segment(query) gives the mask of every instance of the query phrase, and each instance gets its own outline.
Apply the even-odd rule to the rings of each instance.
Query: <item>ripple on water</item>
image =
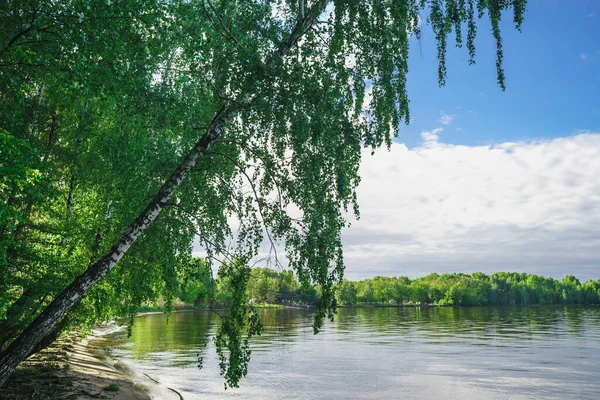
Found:
[[[252,340],[252,357],[247,378],[241,382],[241,388],[224,391],[212,340],[218,322],[211,313],[176,313],[167,321],[164,315],[158,314],[137,318],[131,339],[123,331],[109,334],[106,343],[113,355],[128,362],[137,370],[159,377],[162,383],[185,393],[185,399],[358,399],[433,398],[456,399],[563,399],[567,398],[596,399],[600,390],[600,308],[537,307],[533,309],[519,308],[342,309],[333,323],[328,321],[319,335],[312,335],[312,314],[305,310],[262,310],[261,315],[265,328],[263,335]],[[197,369],[198,357],[203,358],[203,369]]]

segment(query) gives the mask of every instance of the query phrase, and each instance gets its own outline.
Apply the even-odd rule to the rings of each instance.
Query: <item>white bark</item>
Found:
[[[92,264],[67,287],[55,299],[2,354],[0,361],[0,387],[4,383],[10,374],[22,360],[30,354],[43,339],[55,331],[65,314],[77,304],[88,290],[111,270],[140,236],[156,219],[174,192],[194,166],[203,152],[209,149],[211,145],[219,136],[225,124],[237,114],[237,110],[227,109],[222,109],[188,155],[166,181],[152,201],[127,228],[119,239],[104,256]]]

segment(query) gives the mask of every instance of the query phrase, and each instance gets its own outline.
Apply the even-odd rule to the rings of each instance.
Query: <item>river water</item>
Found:
[[[140,374],[145,373],[160,381],[161,385],[150,384],[157,398],[174,398],[163,388],[171,387],[181,392],[185,399],[487,399],[600,399],[600,307],[462,308],[433,308],[396,308],[340,309],[334,322],[327,322],[319,335],[312,335],[312,312],[298,309],[262,310],[261,317],[265,327],[263,335],[252,340],[253,351],[247,378],[243,379],[239,388],[224,390],[212,339],[220,317],[208,312],[183,312],[170,315],[156,314],[137,317],[132,336],[128,339],[125,332],[112,333],[103,344],[113,357],[123,361]],[[198,368],[198,355],[203,358],[203,368]]]

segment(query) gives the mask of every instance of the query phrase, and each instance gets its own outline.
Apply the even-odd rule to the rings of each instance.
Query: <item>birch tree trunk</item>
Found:
[[[54,300],[2,354],[0,358],[0,386],[2,386],[14,369],[27,357],[33,352],[43,339],[55,332],[65,314],[75,306],[89,289],[100,280],[112,269],[128,250],[131,246],[156,219],[174,192],[180,185],[199,158],[221,134],[227,122],[237,115],[237,109],[223,108],[217,114],[203,136],[198,141],[192,150],[170,176],[150,203],[127,228],[118,240],[105,255],[91,265],[57,296]]]

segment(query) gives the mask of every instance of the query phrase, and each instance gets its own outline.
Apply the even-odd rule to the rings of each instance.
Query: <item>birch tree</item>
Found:
[[[232,293],[232,310],[216,338],[226,384],[236,386],[247,371],[249,336],[260,332],[260,324],[245,298],[250,263],[264,243],[282,243],[289,264],[302,285],[320,285],[314,327],[317,332],[326,316],[332,318],[336,305],[332,285],[343,278],[344,264],[340,233],[349,212],[359,215],[355,190],[360,181],[358,170],[363,148],[389,147],[401,124],[410,121],[406,81],[410,45],[419,39],[422,28],[433,29],[439,66],[437,80],[441,86],[446,80],[445,52],[451,33],[473,63],[478,19],[488,17],[497,50],[496,66],[498,83],[504,90],[500,21],[507,11],[519,30],[525,9],[525,0],[256,0],[66,0],[8,1],[0,8],[0,199],[0,386],[21,361],[54,338],[64,327],[89,325],[117,314],[133,316],[140,303],[161,297],[172,298],[179,275],[189,263],[177,261],[191,256],[193,239],[201,241],[209,260],[231,257],[219,273],[228,277]],[[239,222],[235,230],[228,224],[231,219]]]

